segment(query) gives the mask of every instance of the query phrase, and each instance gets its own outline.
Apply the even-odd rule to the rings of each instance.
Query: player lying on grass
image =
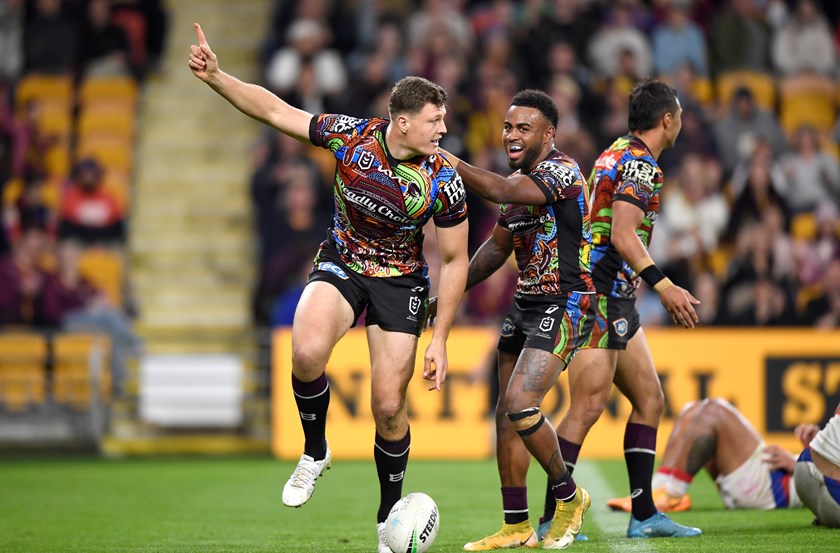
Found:
[[[778,446],[765,444],[760,435],[735,407],[725,400],[710,398],[688,404],[679,415],[669,438],[662,463],[653,478],[652,485],[656,508],[664,512],[689,510],[693,504],[687,489],[695,476],[703,467],[714,478],[725,506],[729,509],[768,509],[799,507],[804,503],[814,512],[821,523],[840,527],[840,484],[837,480],[840,475],[840,417],[836,414],[821,432],[816,425],[799,425],[795,432],[805,449],[798,459]],[[630,510],[630,497],[610,499],[607,503],[613,510]]]

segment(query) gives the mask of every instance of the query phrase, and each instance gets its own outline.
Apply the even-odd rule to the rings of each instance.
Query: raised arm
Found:
[[[189,60],[189,66],[195,76],[206,83],[215,91],[243,113],[254,119],[269,125],[281,132],[304,142],[309,142],[309,125],[313,115],[292,106],[261,86],[244,82],[226,73],[219,68],[217,57],[212,51],[199,24],[195,22],[194,26],[198,40],[198,45],[191,45],[191,52]]]
[[[461,160],[449,152],[444,152],[461,177],[466,188],[481,197],[496,203],[514,203],[526,205],[541,205],[546,204],[548,200],[545,194],[530,177],[520,175],[506,178],[492,172],[471,165]]]
[[[648,283],[653,282],[652,288],[660,294],[660,300],[675,324],[679,324],[686,328],[694,328],[699,321],[693,305],[701,303],[684,289],[675,285],[658,270],[636,231],[643,221],[644,213],[640,207],[632,203],[616,199],[613,204],[612,225],[610,239],[614,247],[625,261]]]

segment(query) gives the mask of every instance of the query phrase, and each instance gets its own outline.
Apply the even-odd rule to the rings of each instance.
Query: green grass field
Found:
[[[312,500],[299,510],[282,507],[279,492],[294,465],[265,458],[227,459],[174,459],[108,460],[104,459],[0,460],[0,552],[44,553],[67,552],[149,553],[154,552],[375,552],[375,513],[378,495],[373,462],[336,462],[320,481]],[[607,511],[603,503],[609,496],[627,493],[623,462],[580,461],[575,480],[592,492],[593,506],[582,528],[592,541],[573,545],[572,550],[587,552],[753,551],[770,552],[840,551],[840,531],[812,527],[809,511],[725,512],[709,478],[701,475],[692,487],[694,510],[673,516],[676,520],[701,527],[705,534],[698,539],[630,540],[623,537],[629,515]],[[441,511],[441,530],[431,551],[445,553],[460,551],[463,543],[497,530],[501,520],[498,480],[493,462],[411,462],[406,478],[404,492],[423,491],[434,497]],[[535,464],[529,474],[532,521],[542,509],[543,475]]]

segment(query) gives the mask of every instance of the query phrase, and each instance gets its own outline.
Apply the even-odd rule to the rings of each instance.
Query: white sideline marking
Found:
[[[650,540],[638,539],[627,542],[613,542],[617,538],[626,539],[626,534],[630,513],[613,512],[605,505],[608,498],[620,496],[622,494],[611,488],[594,464],[579,460],[574,475],[576,484],[583,487],[589,492],[592,499],[591,507],[584,521],[583,531],[585,535],[587,526],[595,525],[601,530],[602,538],[593,538],[607,542],[611,551],[618,552],[631,551],[635,553],[652,553],[657,551]]]

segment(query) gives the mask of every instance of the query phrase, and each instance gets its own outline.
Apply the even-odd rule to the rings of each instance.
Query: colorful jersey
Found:
[[[590,226],[588,203],[588,186],[577,164],[573,159],[554,149],[549,156],[527,175],[537,184],[546,197],[546,205],[501,204],[498,224],[512,233],[516,260],[519,270],[517,293],[528,295],[564,295],[570,292],[594,292],[590,271],[590,250],[592,237]],[[523,174],[519,170],[511,176]]]
[[[448,160],[440,155],[428,157],[419,156],[408,160],[394,160],[386,147],[385,134],[389,121],[384,119],[360,119],[343,115],[323,114],[312,117],[309,134],[312,143],[332,151],[337,161],[334,183],[335,210],[327,240],[334,244],[345,263],[353,270],[366,276],[387,277],[408,274],[425,267],[422,251],[423,237],[421,227],[433,216],[436,227],[456,226],[467,219],[466,194],[462,181]]]
[[[645,214],[637,233],[644,245],[648,246],[655,221],[660,208],[660,192],[664,179],[662,172],[647,146],[639,138],[629,135],[618,139],[597,158],[589,180],[590,187],[593,191],[592,206],[592,276],[598,293],[609,294],[615,297],[633,297],[639,282],[639,278],[616,250],[611,241],[612,210],[614,201],[627,201],[640,208]]]

